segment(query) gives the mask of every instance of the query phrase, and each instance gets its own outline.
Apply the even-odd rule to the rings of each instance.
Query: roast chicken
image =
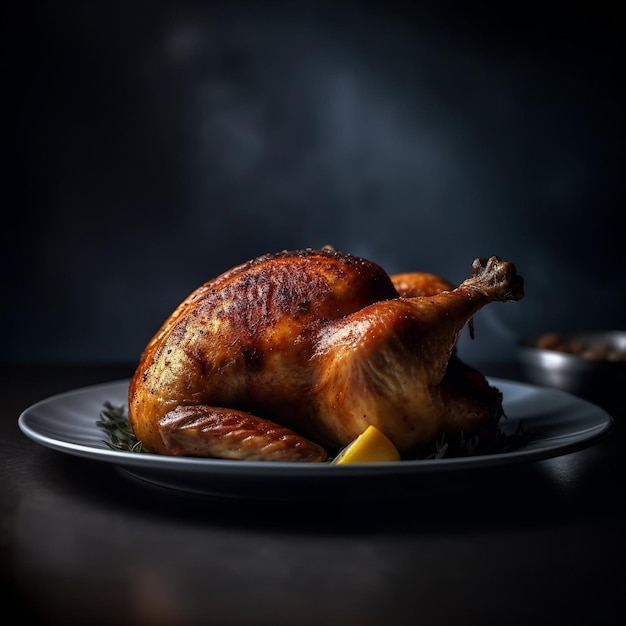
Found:
[[[503,413],[501,393],[479,371],[465,364],[457,355],[457,339],[477,311],[492,301],[517,301],[523,297],[523,281],[513,264],[496,257],[475,259],[471,276],[456,287],[441,277],[426,273],[388,274],[376,263],[328,248],[271,253],[241,264],[200,286],[177,307],[144,349],[129,388],[129,423],[146,450],[161,454],[245,460],[325,462],[372,424],[385,434],[406,458],[443,434],[493,434]]]

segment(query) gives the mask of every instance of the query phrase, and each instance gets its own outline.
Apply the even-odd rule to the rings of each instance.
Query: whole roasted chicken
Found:
[[[179,305],[144,349],[129,389],[129,424],[146,449],[155,453],[249,460],[324,461],[358,436],[370,423],[384,433],[406,457],[443,434],[494,433],[502,413],[502,395],[481,373],[462,362],[456,355],[457,337],[478,310],[492,301],[516,301],[523,297],[523,281],[512,264],[495,257],[474,260],[472,276],[456,287],[440,277],[427,273],[387,274],[378,264],[327,248],[270,253],[242,264],[203,284]]]

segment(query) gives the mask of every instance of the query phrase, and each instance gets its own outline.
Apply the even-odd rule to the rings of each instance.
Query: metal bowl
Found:
[[[518,344],[518,353],[521,369],[526,379],[534,384],[556,388],[578,395],[594,399],[615,398],[618,393],[622,393],[626,384],[626,331],[584,331],[572,333],[546,333],[521,339]]]

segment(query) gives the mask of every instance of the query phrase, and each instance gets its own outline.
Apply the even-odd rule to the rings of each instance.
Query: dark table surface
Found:
[[[111,464],[56,452],[29,439],[18,429],[17,418],[29,406],[56,393],[131,376],[132,366],[22,366],[0,366],[1,523],[0,552],[4,614],[45,624],[238,624],[289,626],[321,624],[397,625],[410,624],[616,624],[625,609],[625,400],[593,399],[616,419],[613,432],[594,446],[556,458],[499,468],[472,470],[455,476],[434,474],[411,490],[368,498],[271,501],[193,495],[142,485],[122,476]],[[485,374],[518,379],[515,368],[485,367]]]

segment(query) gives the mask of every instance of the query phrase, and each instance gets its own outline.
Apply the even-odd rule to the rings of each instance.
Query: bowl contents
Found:
[[[534,341],[534,347],[541,349],[558,351],[575,355],[588,359],[596,360],[619,361],[626,361],[626,348],[615,345],[603,337],[585,338],[577,336],[568,337],[556,332],[543,333]]]
[[[146,452],[252,461],[329,461],[374,426],[403,458],[422,458],[424,448],[439,440],[488,441],[498,439],[498,423],[503,415],[502,393],[478,371],[463,362],[456,354],[456,338],[479,310],[494,302],[514,302],[523,298],[523,281],[513,264],[496,257],[474,259],[471,276],[456,287],[439,276],[418,272],[390,275],[374,262],[326,247],[268,254],[246,262],[201,285],[175,308],[142,352],[129,389],[128,418],[133,434]],[[362,443],[354,443],[353,453],[361,449]]]

